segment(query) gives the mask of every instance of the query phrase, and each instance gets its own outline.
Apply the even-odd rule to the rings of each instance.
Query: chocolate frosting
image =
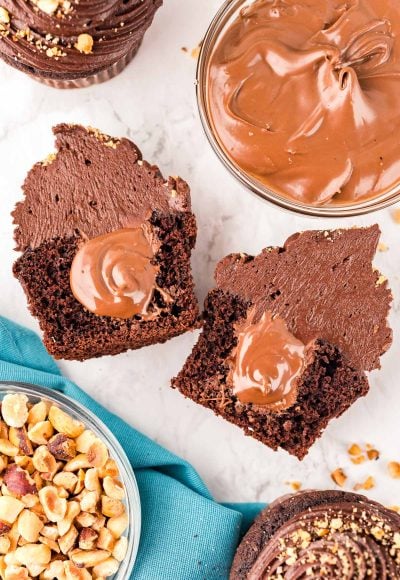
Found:
[[[238,341],[230,361],[231,368],[226,382],[232,386],[232,391],[242,403],[251,403],[262,406],[274,411],[280,411],[289,407],[296,401],[297,393],[297,379],[303,369],[305,357],[305,345],[295,338],[288,330],[284,320],[278,317],[273,318],[268,310],[256,324],[253,320],[254,312],[250,312],[246,320],[236,327]]]
[[[279,514],[284,514],[286,509],[288,514],[275,533],[265,543],[246,576],[247,580],[262,580],[271,579],[293,580],[311,577],[316,578],[330,577],[345,580],[363,579],[382,580],[398,578],[400,574],[400,516],[377,503],[353,494],[345,494],[329,501],[324,501],[324,492],[303,492],[298,499],[297,507],[294,502],[289,506],[291,499],[283,498],[274,504],[260,517],[266,519],[279,510]],[[301,508],[301,501],[307,502],[308,495],[313,499],[307,509]],[[322,501],[318,503],[318,494]]]
[[[2,0],[1,4],[10,14],[10,25],[0,32],[0,54],[10,64],[44,77],[71,79],[89,76],[109,67],[127,54],[141,41],[146,29],[151,25],[155,11],[162,5],[162,0],[70,0],[70,9],[63,8],[63,2],[59,3],[59,7],[54,13],[48,14],[39,8],[36,1],[29,0]],[[79,34],[88,34],[95,40],[91,54],[80,53],[75,46]],[[49,53],[54,48],[54,55]]]
[[[399,146],[397,136],[400,129],[400,117],[398,111],[398,87],[400,76],[400,6],[397,0],[310,0],[303,2],[296,0],[257,0],[245,8],[223,34],[212,56],[209,71],[208,105],[216,134],[227,154],[239,167],[274,191],[303,203],[318,205],[327,203],[346,204],[379,196],[400,182]]]
[[[164,179],[158,168],[143,161],[139,149],[128,139],[115,140],[93,129],[87,129],[77,125],[62,124],[55,127],[57,152],[42,163],[37,163],[28,174],[23,187],[26,198],[17,204],[13,213],[17,251],[39,246],[44,240],[78,234],[86,240],[121,229],[139,227],[150,217],[153,211],[168,213],[190,211],[189,186],[179,178]]]
[[[380,367],[379,357],[391,346],[392,334],[387,322],[392,295],[383,276],[373,269],[372,262],[381,232],[377,225],[368,228],[328,231],[308,231],[294,235],[287,240],[283,248],[267,248],[260,254],[254,257],[241,254],[234,254],[226,257],[218,264],[215,277],[218,287],[252,304],[256,311],[255,322],[268,310],[274,317],[279,316],[286,322],[289,332],[305,345],[319,337],[339,347],[358,370],[370,370]]]
[[[156,280],[159,269],[157,265],[153,263],[155,255],[159,248],[159,243],[155,240],[150,227],[146,223],[144,227],[122,229],[91,239],[82,245],[75,256],[71,268],[70,277],[71,289],[76,299],[90,311],[99,316],[109,316],[121,318],[130,318],[137,315],[146,320],[154,318],[159,312],[148,311],[156,288]]]

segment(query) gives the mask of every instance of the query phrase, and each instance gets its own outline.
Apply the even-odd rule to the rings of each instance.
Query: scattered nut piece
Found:
[[[60,522],[65,517],[67,510],[67,501],[63,498],[59,497],[57,488],[53,486],[49,486],[42,488],[39,492],[39,496],[40,502],[49,521],[54,522]]]
[[[32,456],[33,452],[32,444],[28,438],[27,433],[25,427],[18,428],[10,427],[9,432],[9,439],[12,444],[19,448],[20,451],[26,456]]]
[[[48,412],[48,406],[44,401],[40,401],[31,407],[29,411],[27,421],[28,425],[32,426],[40,422],[44,422],[46,420]]]
[[[118,539],[121,537],[128,526],[128,517],[126,513],[125,513],[117,517],[110,518],[107,523],[107,528],[109,529],[116,539]]]
[[[58,539],[58,543],[63,554],[66,555],[73,549],[79,535],[77,530],[75,526],[71,526],[68,532],[63,536]]]
[[[78,568],[72,561],[64,562],[64,566],[65,576],[66,580],[92,580],[92,576],[88,571],[83,568]]]
[[[88,34],[84,33],[79,35],[77,41],[74,46],[78,51],[85,54],[89,54],[93,52],[92,51],[94,43],[93,37]]]
[[[105,550],[111,553],[113,551],[116,544],[116,539],[109,529],[103,527],[100,529],[97,544],[97,548]]]
[[[11,496],[0,496],[0,521],[9,524],[13,524],[17,519],[20,513],[25,507],[23,502]]]
[[[28,436],[30,440],[34,443],[38,445],[47,445],[48,441],[53,435],[54,431],[52,424],[48,421],[39,421],[32,426],[28,431]]]
[[[53,405],[50,409],[49,414],[49,419],[54,428],[60,433],[67,435],[68,437],[75,438],[79,436],[85,429],[84,425],[80,422],[74,419],[69,415],[57,407]]]
[[[88,458],[86,454],[79,454],[69,461],[67,463],[64,467],[64,471],[69,472],[73,472],[89,468],[91,466],[88,460]]]
[[[363,490],[369,490],[375,487],[375,481],[373,477],[369,476],[363,483],[359,483],[354,486],[354,490],[356,491]]]
[[[9,457],[14,457],[18,455],[19,449],[15,446],[7,439],[0,438],[0,453]]]
[[[97,565],[93,568],[93,573],[96,578],[106,578],[115,574],[119,568],[120,562],[111,557],[101,563]]]
[[[103,480],[103,487],[105,492],[107,496],[114,499],[123,500],[125,496],[124,487],[121,481],[115,478],[109,476],[105,476]],[[290,484],[295,491],[299,490],[301,487],[301,482],[291,482]]]
[[[367,452],[367,456],[370,461],[374,461],[379,459],[380,455],[379,451],[375,449],[368,449]]]
[[[128,547],[128,540],[126,536],[122,536],[116,543],[112,552],[112,556],[117,560],[120,562],[122,562],[126,556]]]
[[[358,465],[364,463],[366,460],[366,456],[364,455],[358,455],[360,456],[351,457],[351,459],[352,463]]]
[[[20,534],[27,542],[31,543],[35,543],[38,541],[39,535],[44,526],[44,525],[40,518],[33,512],[26,509],[22,511],[18,519],[18,530]]]
[[[33,458],[33,464],[36,470],[42,473],[52,472],[56,470],[57,464],[55,457],[51,454],[46,446],[42,445],[37,448],[34,453]]]
[[[83,550],[92,550],[96,548],[99,535],[96,531],[90,528],[84,528],[80,531],[79,538],[79,548]]]
[[[63,461],[68,461],[72,459],[76,456],[76,444],[74,440],[61,433],[58,433],[50,439],[47,445],[48,449],[53,456],[57,459]]]
[[[28,398],[25,394],[8,394],[3,399],[1,407],[1,412],[4,420],[7,425],[13,427],[23,427],[27,420],[29,411],[27,406]]]
[[[103,495],[101,498],[102,510],[102,514],[108,517],[112,518],[113,517],[117,517],[123,514],[125,510],[123,503],[119,500],[111,498],[107,496]]]
[[[75,441],[76,443],[76,448],[79,453],[84,453],[86,454],[91,446],[98,438],[92,431],[88,430],[84,430],[82,434],[78,437],[77,437]]]
[[[107,448],[105,444],[101,441],[98,438],[89,448],[87,455],[88,462],[91,467],[101,468],[105,466],[109,457]]]
[[[362,454],[362,450],[360,446],[357,444],[353,444],[349,447],[348,452],[348,454],[352,456],[358,456]]]
[[[79,567],[91,568],[103,562],[109,558],[109,552],[104,550],[78,550],[71,551],[70,557],[74,564]]]
[[[400,463],[398,462],[389,462],[388,464],[388,468],[390,476],[395,479],[399,479],[400,477]]]
[[[337,468],[336,470],[331,473],[331,477],[334,482],[340,487],[343,487],[347,480],[347,477],[342,468]]]
[[[7,468],[4,476],[4,480],[3,480],[6,485],[8,490],[19,498],[27,495],[34,494],[38,491],[34,481],[30,476],[28,472],[17,465],[13,464]]]
[[[392,217],[394,221],[398,224],[400,224],[400,209],[397,209],[392,212]]]
[[[378,245],[378,251],[380,252],[384,252],[388,251],[389,248],[388,245],[382,242],[381,241]]]

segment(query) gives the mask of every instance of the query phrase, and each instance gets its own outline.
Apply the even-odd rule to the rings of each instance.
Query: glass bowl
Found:
[[[246,173],[227,155],[214,130],[208,105],[208,74],[210,59],[219,40],[226,29],[237,16],[240,10],[254,1],[252,0],[226,0],[213,19],[207,31],[202,44],[198,61],[196,87],[198,107],[201,121],[207,137],[214,151],[231,174],[252,193],[273,204],[287,210],[308,216],[323,217],[348,217],[365,214],[382,209],[400,201],[400,184],[396,185],[389,191],[373,199],[366,200],[351,204],[315,206],[304,204],[283,196],[267,187]]]
[[[57,391],[29,384],[0,381],[0,401],[2,401],[5,395],[16,393],[26,394],[30,402],[35,403],[41,400],[50,402],[69,414],[74,418],[84,423],[86,427],[94,432],[107,445],[111,457],[117,462],[121,480],[125,486],[126,496],[125,503],[130,525],[125,533],[128,539],[128,550],[125,558],[121,563],[119,570],[115,575],[109,578],[113,580],[128,580],[132,572],[138,551],[141,526],[141,512],[139,491],[134,473],[124,451],[114,436],[105,425],[94,414],[77,402]]]

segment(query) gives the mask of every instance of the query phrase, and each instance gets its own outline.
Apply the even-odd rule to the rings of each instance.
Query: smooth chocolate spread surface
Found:
[[[30,0],[2,0],[1,6],[7,10],[10,22],[0,27],[0,54],[10,63],[29,72],[49,77],[76,78],[88,76],[108,67],[122,58],[141,41],[145,31],[151,23],[155,12],[162,5],[162,0],[72,0],[65,2],[40,3]],[[94,39],[93,48],[90,54],[81,53],[75,46],[79,34],[88,34]]]
[[[38,247],[44,240],[78,234],[85,238],[91,238],[121,229],[138,227],[150,217],[153,211],[164,213],[190,211],[189,186],[179,178],[164,179],[157,168],[141,160],[141,153],[135,145],[127,139],[116,140],[95,130],[75,125],[58,125],[54,130],[57,137],[57,152],[42,163],[36,164],[29,173],[24,184],[25,199],[16,205],[13,215],[16,226],[15,237],[18,251]]]
[[[305,345],[289,332],[284,321],[280,317],[273,318],[268,310],[257,323],[253,323],[254,312],[249,314],[246,321],[236,328],[238,339],[238,343],[230,362],[231,368],[228,378],[228,383],[232,385],[232,391],[242,403],[251,403],[264,406],[274,411],[278,411],[288,408],[295,402],[297,393],[296,380],[303,368]]]
[[[223,34],[211,58],[208,74],[208,106],[215,132],[226,153],[239,167],[274,191],[302,203],[317,205],[329,203],[347,204],[375,197],[387,191],[400,182],[400,118],[398,100],[400,73],[400,4],[397,0],[257,0],[244,9]]]
[[[90,311],[97,315],[127,318],[138,315],[143,319],[154,318],[154,313],[148,311],[156,286],[156,279],[159,269],[152,261],[158,249],[148,226],[136,228],[126,228],[93,238],[82,245],[75,256],[72,265],[70,275],[71,288],[75,298]]]
[[[301,493],[296,497],[285,497],[275,502],[260,517],[259,526],[265,520],[276,517],[282,523],[261,549],[246,576],[246,580],[259,580],[315,578],[339,578],[343,580],[364,579],[381,580],[398,578],[400,574],[400,516],[377,503],[353,494],[341,494],[333,492],[315,492],[310,491]],[[239,578],[235,574],[231,574],[231,579]],[[251,530],[248,535],[250,543]]]
[[[216,281],[219,288],[250,302],[255,310],[254,322],[259,321],[266,310],[284,320],[290,333],[305,345],[318,338],[325,340],[340,348],[357,370],[370,370],[380,367],[379,357],[391,346],[392,334],[387,322],[392,296],[384,277],[374,270],[372,264],[380,234],[379,227],[375,225],[367,228],[327,231],[307,231],[291,236],[282,247],[266,248],[262,253],[254,257],[241,254],[234,254],[226,257],[218,265],[216,271]]]

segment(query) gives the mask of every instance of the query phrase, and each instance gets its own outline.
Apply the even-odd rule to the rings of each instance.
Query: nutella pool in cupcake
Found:
[[[240,9],[221,33],[208,61],[207,76],[207,106],[212,132],[227,158],[242,172],[275,193],[296,202],[312,206],[353,204],[380,197],[400,184],[400,111],[398,102],[400,82],[400,5],[397,0],[264,0],[256,0],[251,3],[238,2]]]
[[[5,62],[45,83],[58,88],[82,87],[107,80],[121,72],[136,53],[146,31],[151,24],[156,10],[163,4],[161,0],[0,0],[0,56]]]

